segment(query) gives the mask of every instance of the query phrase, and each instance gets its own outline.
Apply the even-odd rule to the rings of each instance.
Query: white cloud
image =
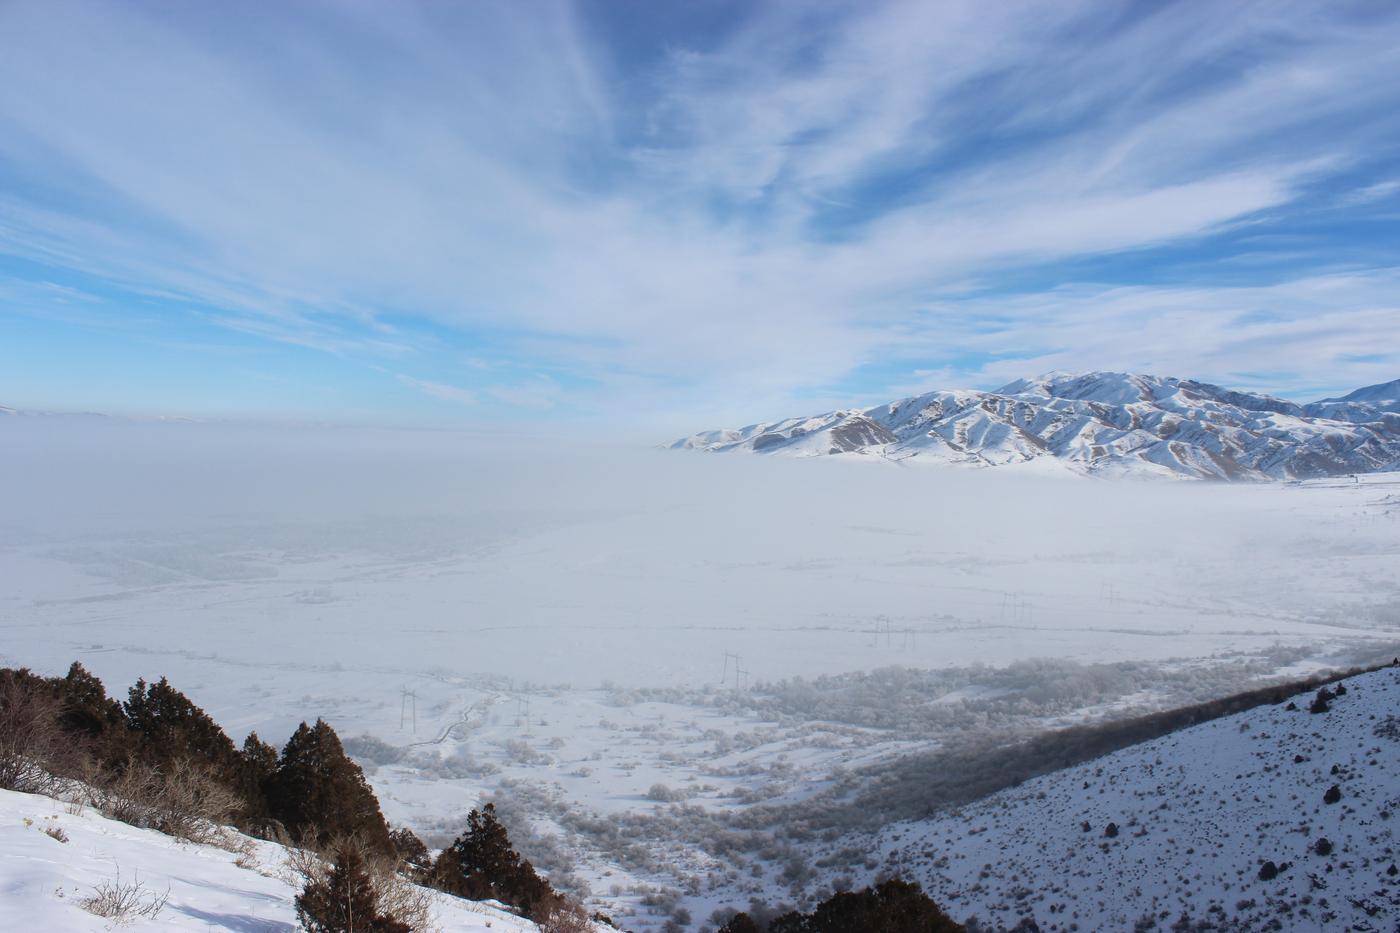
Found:
[[[441,400],[467,405],[475,405],[479,401],[476,393],[463,388],[443,383],[420,379],[403,374],[395,374],[398,381],[431,397]]]
[[[595,406],[624,384],[665,406],[771,404],[929,339],[951,352],[982,352],[990,341],[966,323],[980,304],[947,300],[970,278],[989,282],[1018,265],[1149,247],[1206,234],[1284,206],[1322,173],[1351,164],[1368,135],[1394,131],[1393,117],[1354,122],[1351,136],[1309,132],[1310,122],[1341,114],[1396,112],[1391,62],[1400,44],[1393,22],[1353,27],[1308,4],[1175,4],[1109,36],[1101,4],[889,3],[817,13],[805,5],[767,5],[718,46],[676,50],[659,74],[617,74],[569,6],[334,4],[249,17],[215,5],[161,8],[32,0],[0,6],[0,155],[33,179],[65,190],[63,199],[14,190],[0,200],[0,249],[192,301],[236,330],[409,369],[419,338],[381,325],[385,312],[496,333],[514,358],[596,383]],[[1073,368],[1107,356],[1081,305],[1053,290],[1034,300],[1037,322],[1000,339],[1058,359],[1072,334],[1086,341]],[[879,209],[834,231],[821,220],[835,203],[875,204],[849,192],[916,165],[927,171]],[[483,391],[512,404],[546,406],[556,399],[542,384],[501,384]],[[1222,350],[1246,332],[1200,311],[1200,336]],[[1160,365],[1182,372],[1202,354],[1161,350]],[[964,151],[977,135],[1025,142]],[[467,390],[405,376],[409,384],[476,398]],[[1274,370],[1279,365],[1256,341],[1252,358]],[[1105,317],[1094,326],[1131,332]]]
[[[1384,200],[1400,192],[1400,180],[1386,180],[1357,189],[1342,198],[1343,203],[1350,204],[1364,204]]]

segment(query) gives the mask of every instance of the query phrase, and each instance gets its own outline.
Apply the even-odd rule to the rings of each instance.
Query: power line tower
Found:
[[[401,709],[400,732],[404,727],[405,723],[411,716],[412,734],[416,736],[416,691],[411,691],[404,687],[401,691]]]
[[[881,635],[885,635],[886,647],[892,646],[892,624],[889,618],[883,614],[875,618],[874,623],[872,647],[878,647]]]
[[[722,685],[727,682],[730,663],[731,659],[736,672],[736,679],[739,666],[739,655],[726,651],[724,653],[724,664],[720,683]]]
[[[1028,602],[1018,593],[1004,592],[1001,610],[1002,623],[1012,625],[1029,625],[1032,617],[1032,605]]]

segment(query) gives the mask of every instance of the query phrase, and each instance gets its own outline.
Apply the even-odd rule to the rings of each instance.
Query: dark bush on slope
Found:
[[[762,933],[762,930],[756,921],[747,913],[740,912],[734,916],[720,928],[719,933]]]
[[[129,690],[129,698],[123,707],[130,736],[128,751],[136,760],[158,768],[167,767],[179,760],[195,761],[222,783],[232,787],[240,783],[241,761],[233,743],[216,723],[187,697],[162,678],[157,683],[149,685],[141,679]]]
[[[82,781],[89,802],[107,815],[183,838],[199,839],[217,826],[265,809],[261,791],[247,778],[245,762],[212,719],[163,679],[152,686],[140,681],[132,688],[126,705],[110,700],[100,681],[75,662],[63,678],[41,678],[27,671],[0,670],[0,784],[22,790],[58,792],[70,777]]]
[[[271,819],[271,813],[267,798],[268,787],[277,769],[278,755],[274,747],[262,741],[255,732],[249,734],[238,754],[240,766],[239,770],[238,789],[246,803],[246,822],[251,827],[256,828]]]
[[[422,840],[407,827],[400,827],[391,833],[391,841],[401,864],[416,877],[425,877],[431,872],[433,861],[430,851]]]
[[[319,848],[341,838],[355,838],[374,853],[389,856],[396,855],[389,831],[375,797],[358,765],[346,755],[337,735],[327,723],[318,719],[313,727],[302,722],[285,747],[276,769],[267,781],[267,803],[272,818],[280,822],[293,839],[304,839]]]
[[[0,788],[25,792],[42,792],[49,789],[53,783],[52,764],[62,753],[64,742],[59,721],[59,703],[40,679],[24,670],[0,670]]]
[[[64,678],[54,678],[49,683],[60,705],[60,725],[70,740],[79,742],[100,757],[105,743],[125,744],[128,723],[122,705],[108,696],[101,680],[89,672],[79,662],[73,662]]]
[[[308,933],[411,933],[408,924],[380,913],[378,899],[369,870],[357,846],[346,845],[337,849],[332,867],[324,878],[310,879],[296,900],[298,920]]]
[[[838,893],[820,904],[810,913],[790,912],[776,918],[767,925],[767,933],[851,933],[856,930],[865,933],[962,933],[964,927],[951,919],[924,893],[918,884],[897,880],[888,880],[874,887],[868,887],[859,891]],[[739,913],[722,927],[720,933],[757,933],[761,929],[749,914]]]
[[[433,875],[436,886],[448,893],[474,900],[494,899],[514,908],[527,916],[538,919],[548,915],[561,899],[547,882],[537,874],[529,861],[522,858],[512,847],[505,828],[496,816],[494,806],[488,803],[480,810],[473,810],[468,817],[468,828],[441,853],[434,866]]]

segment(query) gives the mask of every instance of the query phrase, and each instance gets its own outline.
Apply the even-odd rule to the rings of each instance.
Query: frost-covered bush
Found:
[[[687,799],[684,790],[674,789],[663,783],[654,783],[647,792],[647,799],[658,802],[679,802]]]
[[[368,733],[343,740],[344,751],[353,757],[381,765],[395,764],[404,758],[405,749],[390,744]]]

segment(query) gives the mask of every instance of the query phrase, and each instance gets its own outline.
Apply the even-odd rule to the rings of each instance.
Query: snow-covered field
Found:
[[[794,805],[913,751],[1225,694],[1274,673],[1294,673],[1400,653],[1400,485],[1394,477],[1301,486],[1121,482],[867,464],[607,453],[582,445],[408,432],[267,431],[223,425],[5,424],[0,541],[0,662],[58,673],[78,659],[120,694],[137,678],[167,676],[239,739],[249,730],[280,744],[300,720],[325,716],[365,763],[388,816],[441,841],[486,794],[529,819],[540,836],[525,847],[542,866],[591,890],[596,903],[634,929],[647,929],[728,889],[731,871],[786,889],[762,865],[782,862],[792,839],[766,847],[744,816],[756,805]]]

